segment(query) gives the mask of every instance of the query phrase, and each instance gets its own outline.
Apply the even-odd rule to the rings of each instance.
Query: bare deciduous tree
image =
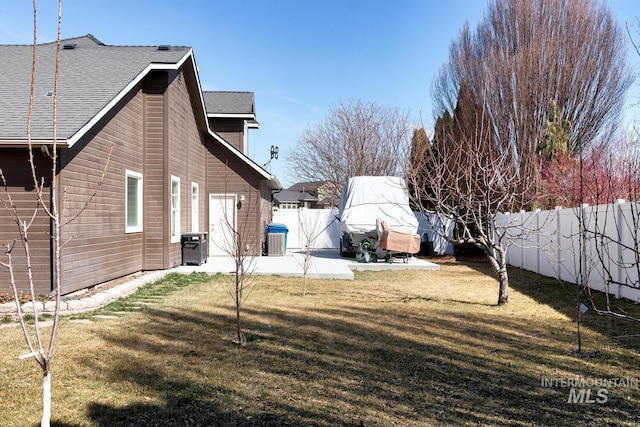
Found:
[[[443,128],[442,135],[438,135],[438,144],[429,143],[420,132],[416,132],[411,155],[411,166],[405,173],[414,208],[423,212],[428,219],[433,212],[437,217],[452,219],[456,225],[453,238],[443,233],[442,237],[454,244],[471,244],[483,250],[499,280],[498,306],[508,302],[507,250],[512,241],[511,231],[513,224],[506,226],[495,221],[499,213],[519,211],[530,202],[534,191],[533,171],[536,160],[531,152],[531,159],[520,158],[519,166],[514,162],[510,151],[503,150],[490,142],[490,131],[481,115],[476,122],[476,128],[469,133],[458,127],[454,116],[451,124],[457,128],[456,133]],[[433,224],[435,230],[440,229]]]
[[[257,280],[254,274],[256,263],[254,256],[258,250],[259,242],[248,239],[247,236],[255,236],[255,231],[251,218],[256,216],[258,205],[255,201],[250,188],[244,192],[249,195],[238,199],[236,193],[230,193],[227,187],[229,180],[229,168],[227,164],[224,174],[224,188],[223,193],[225,197],[221,199],[221,205],[222,217],[215,220],[213,227],[221,227],[222,241],[212,243],[218,245],[219,249],[232,258],[234,265],[234,270],[227,285],[226,291],[234,302],[236,315],[234,343],[244,347],[246,343],[246,337],[243,332],[242,319],[242,311],[243,303],[257,285]],[[233,207],[226,203],[227,196],[233,197]]]
[[[488,12],[475,31],[471,31],[468,25],[463,28],[459,37],[450,47],[450,57],[433,84],[433,97],[437,117],[447,111],[452,112],[464,101],[481,108],[490,124],[493,142],[501,148],[512,152],[512,159],[517,162],[529,151],[539,150],[544,141],[544,133],[553,102],[560,111],[561,118],[571,124],[569,132],[569,153],[575,156],[597,138],[618,124],[625,94],[632,81],[626,62],[626,41],[622,31],[607,6],[597,0],[493,0],[489,3]],[[468,97],[460,100],[460,93],[464,87]]]
[[[320,230],[319,217],[309,212],[308,212],[306,208],[299,208],[298,212],[300,228],[304,245],[303,264],[303,286],[302,295],[305,296],[307,291],[307,275],[312,262],[313,252],[317,239],[326,228]]]
[[[9,284],[12,290],[19,320],[28,352],[19,357],[25,359],[32,358],[42,369],[42,407],[41,426],[49,426],[51,421],[52,362],[59,327],[62,283],[61,278],[61,254],[64,247],[73,237],[62,241],[62,228],[78,218],[95,197],[104,179],[113,148],[111,147],[100,178],[96,184],[93,192],[75,212],[65,212],[66,192],[62,188],[61,204],[57,201],[59,192],[57,176],[59,161],[59,146],[56,132],[61,33],[62,11],[62,0],[58,1],[57,31],[52,114],[52,143],[50,148],[44,146],[39,148],[48,152],[50,159],[50,175],[42,171],[42,166],[37,166],[34,154],[35,149],[31,136],[31,128],[34,108],[33,104],[36,74],[37,38],[37,2],[33,0],[33,48],[28,113],[26,118],[27,124],[27,152],[34,193],[34,210],[25,213],[23,204],[15,203],[12,194],[12,183],[0,168],[0,180],[4,187],[4,196],[2,201],[10,216],[17,225],[21,241],[19,245],[14,241],[2,243],[6,250],[6,262],[0,262],[9,272]],[[47,334],[38,318],[37,298],[32,270],[32,254],[29,242],[29,232],[38,215],[45,215],[50,221],[50,231],[52,258],[52,286],[55,299],[55,307],[51,327]],[[31,328],[27,323],[20,301],[16,274],[17,270],[14,260],[14,250],[23,249],[26,266],[26,280],[30,290],[31,310],[34,316],[34,323]]]
[[[299,139],[298,143],[289,154],[287,160],[291,167],[292,178],[299,181],[328,181],[333,183],[338,192],[351,176],[382,176],[387,175],[398,176],[402,174],[406,150],[410,137],[411,128],[408,114],[400,109],[385,107],[372,102],[351,101],[347,103],[342,103],[331,109],[329,116],[319,123],[308,128]]]
[[[36,1],[33,0],[33,51],[31,75],[31,83],[27,123],[27,133],[29,160],[36,192],[37,203],[36,208],[26,221],[13,202],[5,176],[2,174],[6,198],[5,205],[18,226],[27,262],[27,273],[34,313],[34,327],[35,343],[32,339],[25,321],[18,296],[12,253],[15,247],[15,242],[6,244],[7,263],[1,264],[10,270],[10,284],[13,291],[19,318],[25,340],[29,353],[21,357],[32,357],[42,369],[43,376],[42,383],[42,407],[41,426],[49,426],[51,417],[51,361],[54,352],[59,321],[61,296],[60,269],[60,252],[61,246],[60,237],[61,219],[56,201],[57,189],[55,175],[57,168],[56,123],[57,85],[58,80],[61,15],[61,0],[58,9],[58,32],[57,41],[58,47],[55,60],[54,97],[53,102],[53,118],[52,177],[49,191],[51,196],[49,202],[43,197],[44,180],[38,180],[33,153],[34,149],[31,142],[31,128],[36,71],[37,37],[37,29],[36,20],[37,14]],[[51,238],[53,254],[55,305],[54,317],[47,344],[38,321],[38,313],[35,307],[36,298],[33,279],[31,272],[31,256],[29,244],[28,231],[39,210],[43,210],[51,219]]]

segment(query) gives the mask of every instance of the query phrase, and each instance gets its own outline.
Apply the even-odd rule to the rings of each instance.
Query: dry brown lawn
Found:
[[[355,281],[310,280],[307,295],[301,296],[301,278],[262,277],[244,306],[245,348],[234,345],[234,306],[224,287],[228,277],[172,276],[109,308],[78,319],[65,319],[60,332],[53,377],[53,420],[57,426],[586,426],[638,425],[640,421],[640,392],[637,387],[609,387],[605,403],[569,403],[570,387],[542,385],[544,379],[569,379],[640,378],[638,354],[640,338],[613,339],[609,336],[637,332],[638,327],[606,320],[587,312],[583,319],[582,354],[577,354],[574,287],[512,268],[510,303],[497,307],[497,283],[485,263],[442,262],[441,271],[357,273]],[[24,351],[18,327],[0,328],[0,427],[35,425],[39,418],[39,371],[33,362],[16,358]],[[635,305],[625,302],[623,308],[640,313]]]

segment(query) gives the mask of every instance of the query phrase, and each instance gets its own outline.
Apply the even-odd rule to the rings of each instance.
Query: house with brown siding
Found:
[[[29,218],[37,204],[27,147],[30,140],[39,178],[45,181],[45,200],[50,200],[51,176],[51,153],[55,137],[59,161],[55,177],[58,205],[64,208],[61,240],[66,242],[62,252],[61,273],[64,294],[96,285],[134,272],[172,268],[182,263],[182,234],[192,232],[205,233],[209,255],[229,254],[233,245],[252,255],[261,255],[264,242],[264,229],[271,217],[271,193],[281,188],[279,181],[247,156],[247,135],[249,129],[257,127],[252,92],[237,92],[242,100],[251,99],[250,114],[245,114],[246,104],[224,94],[216,100],[216,92],[202,93],[192,48],[179,46],[109,46],[88,35],[63,41],[60,46],[59,79],[55,98],[54,72],[57,43],[38,44],[31,128],[28,136],[27,121],[31,79],[32,45],[0,45],[0,88],[0,166],[6,179],[6,188],[22,217]],[[41,208],[28,232],[36,293],[50,294],[52,279],[51,223]],[[17,241],[12,255],[19,287],[27,290],[26,259],[18,229],[9,211],[0,203],[0,243]],[[8,270],[0,267],[0,292],[9,290]],[[6,191],[0,191],[0,202],[8,199]],[[54,132],[53,99],[57,102]],[[232,245],[234,236],[240,236],[240,244]]]

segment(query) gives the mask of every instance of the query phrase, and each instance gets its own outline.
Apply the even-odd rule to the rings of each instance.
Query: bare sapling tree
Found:
[[[234,267],[226,291],[234,302],[235,308],[235,336],[234,343],[241,346],[246,345],[246,337],[243,331],[242,314],[243,303],[249,296],[258,283],[257,278],[254,274],[256,266],[255,257],[261,249],[259,243],[252,239],[255,234],[259,205],[259,194],[249,188],[242,194],[230,193],[227,186],[229,179],[228,174],[229,168],[227,163],[224,175],[224,190],[220,202],[220,211],[222,215],[218,218],[214,218],[213,227],[220,230],[221,241],[212,241],[222,251],[233,259]]]
[[[591,145],[575,158],[566,153],[557,152],[551,160],[543,158],[543,168],[536,203],[549,207],[558,202],[573,212],[575,218],[560,222],[560,213],[544,213],[559,219],[544,238],[551,242],[558,257],[551,262],[558,266],[558,274],[576,284],[575,297],[578,355],[583,353],[581,329],[584,315],[588,310],[598,315],[608,317],[611,321],[630,322],[637,325],[640,320],[624,310],[616,300],[622,298],[637,299],[637,292],[640,287],[640,181],[640,141],[637,134],[623,131]],[[562,247],[559,238],[570,243],[568,247]],[[636,333],[624,337],[640,336]]]
[[[408,113],[396,108],[385,107],[372,102],[352,101],[346,103],[341,103],[332,108],[328,116],[322,121],[308,128],[300,137],[297,144],[288,154],[287,161],[296,181],[327,181],[333,184],[331,188],[336,194],[332,195],[335,200],[339,200],[339,192],[350,177],[357,176],[401,176],[410,138],[411,127]]]
[[[446,126],[441,123],[436,126],[438,132],[433,143],[428,141],[424,132],[416,132],[406,176],[412,204],[428,218],[435,214],[435,218],[451,220],[455,222],[454,236],[447,235],[439,224],[431,224],[434,230],[454,245],[471,244],[482,249],[498,279],[499,287],[497,305],[507,304],[509,281],[507,267],[507,249],[513,241],[513,224],[505,224],[497,220],[498,214],[519,211],[530,202],[533,190],[534,159],[522,157],[515,163],[511,151],[502,149],[492,142],[491,135],[483,116],[479,114],[473,121],[474,125],[465,129],[461,121],[454,120]]]
[[[61,254],[64,247],[73,237],[62,240],[62,231],[63,227],[78,218],[95,197],[103,182],[111,154],[112,146],[99,180],[96,184],[93,192],[76,212],[65,211],[66,191],[62,189],[61,205],[59,206],[57,174],[59,161],[59,148],[56,130],[60,52],[62,9],[62,1],[58,0],[57,37],[52,114],[52,142],[50,147],[39,147],[50,155],[50,177],[36,162],[34,153],[36,149],[31,137],[34,93],[36,74],[37,38],[36,18],[37,14],[36,1],[33,0],[33,48],[28,113],[26,118],[27,128],[27,153],[34,192],[33,209],[25,209],[24,203],[14,201],[12,188],[14,184],[0,168],[0,180],[4,187],[3,205],[18,228],[20,241],[15,240],[3,243],[6,253],[6,262],[0,262],[9,272],[9,283],[15,300],[17,315],[23,334],[28,352],[19,358],[24,359],[32,358],[42,370],[42,407],[41,426],[50,426],[51,413],[52,363],[60,321],[61,291]],[[55,297],[55,307],[52,321],[48,334],[38,316],[37,299],[29,234],[34,222],[40,214],[50,219],[50,234],[52,257],[52,291]],[[17,250],[23,250],[22,258],[26,264],[24,272],[29,289],[30,309],[34,316],[33,327],[28,324],[25,317],[25,311],[20,301],[18,287],[18,270],[14,255]]]
[[[580,162],[581,188],[582,200],[589,200],[593,206],[585,203],[575,208],[580,234],[579,247],[575,254],[578,258],[577,285],[577,303],[580,308],[580,297],[583,296],[589,308],[597,314],[625,321],[640,322],[639,319],[616,309],[612,303],[611,295],[618,298],[631,295],[640,285],[640,147],[638,137],[632,138],[623,136],[602,146],[596,147],[593,153]],[[605,300],[599,304],[592,294],[591,287],[601,282]]]
[[[319,216],[312,212],[310,212],[305,208],[300,208],[298,211],[299,222],[304,246],[303,261],[303,286],[302,295],[305,296],[307,291],[307,277],[313,258],[313,252],[318,238],[324,230],[320,228],[319,220]]]

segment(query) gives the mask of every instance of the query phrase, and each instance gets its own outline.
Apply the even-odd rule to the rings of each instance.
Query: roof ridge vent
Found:
[[[64,50],[72,50],[76,48],[77,46],[77,44],[75,43],[66,43],[68,44],[64,44],[63,47]]]
[[[157,49],[157,50],[162,51],[169,51],[171,47],[170,45],[159,45]]]

